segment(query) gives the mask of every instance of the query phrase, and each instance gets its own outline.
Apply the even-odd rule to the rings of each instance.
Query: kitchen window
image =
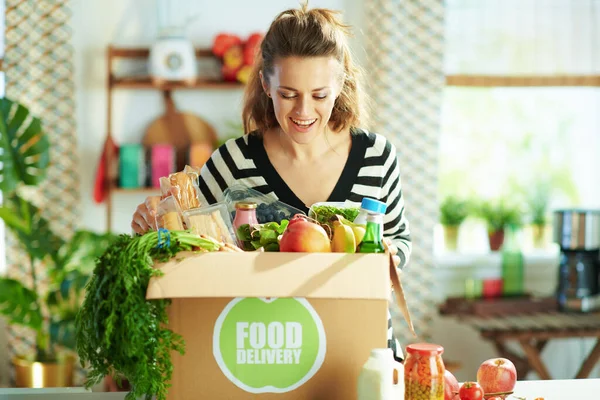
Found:
[[[446,2],[446,25],[445,68],[447,84],[444,95],[440,152],[440,198],[449,195],[482,199],[506,198],[524,206],[533,192],[549,189],[549,210],[560,207],[600,207],[600,132],[600,0],[493,0],[479,1],[451,0]],[[460,252],[488,252],[485,227],[476,221],[471,221],[461,228]],[[436,249],[443,249],[442,234],[436,236]]]

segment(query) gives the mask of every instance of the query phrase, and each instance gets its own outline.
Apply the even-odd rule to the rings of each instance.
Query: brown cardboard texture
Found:
[[[342,400],[355,399],[358,375],[372,348],[387,347],[387,311],[391,279],[399,304],[410,328],[412,327],[397,271],[391,263],[391,256],[378,254],[308,253],[216,253],[180,253],[173,260],[156,266],[165,274],[151,279],[147,291],[147,299],[169,298],[173,300],[169,308],[169,328],[183,336],[186,348],[186,355],[172,354],[174,369],[168,398],[173,400],[204,399],[315,399]]]

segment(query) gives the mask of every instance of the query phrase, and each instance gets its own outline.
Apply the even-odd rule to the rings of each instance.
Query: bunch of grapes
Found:
[[[280,210],[274,203],[270,204],[262,203],[258,205],[256,214],[259,223],[275,222],[280,223],[284,219],[290,220],[293,216],[293,214]]]
[[[257,208],[256,212],[258,223],[262,224],[270,222],[276,222],[279,224],[283,220],[290,220],[296,213],[286,210],[282,210],[275,202],[270,204],[264,203],[260,203]],[[235,210],[231,214],[232,221],[235,217]]]

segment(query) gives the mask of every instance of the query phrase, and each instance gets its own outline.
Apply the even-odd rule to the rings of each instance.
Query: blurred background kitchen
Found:
[[[415,250],[410,264],[402,277],[420,338],[445,347],[444,357],[459,380],[472,379],[481,361],[501,354],[518,362],[519,379],[553,378],[600,377],[600,317],[598,313],[598,251],[600,239],[600,205],[600,0],[311,0],[309,6],[338,9],[353,28],[352,49],[365,71],[366,90],[373,102],[370,130],[387,135],[399,150],[401,172]],[[225,1],[191,0],[2,0],[4,31],[3,83],[7,97],[28,107],[40,120],[50,139],[52,163],[37,196],[44,214],[58,233],[68,239],[77,228],[98,232],[130,233],[130,215],[147,195],[158,193],[152,177],[174,163],[175,150],[152,145],[165,135],[190,148],[184,156],[200,165],[208,152],[229,138],[241,135],[241,98],[243,90],[243,52],[219,53],[218,34],[234,34],[241,43],[265,31],[277,12],[300,5],[296,0]],[[0,319],[0,386],[13,384],[12,356],[33,347],[32,334]],[[3,241],[0,273],[28,281],[27,257],[10,236]],[[405,329],[400,338],[404,345],[413,340]],[[502,286],[503,278],[517,285],[511,291]],[[169,58],[169,69],[152,60]],[[172,79],[182,80],[177,84],[163,84]],[[397,312],[396,324],[405,325]]]

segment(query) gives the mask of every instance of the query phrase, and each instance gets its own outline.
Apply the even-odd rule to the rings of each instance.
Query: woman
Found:
[[[265,36],[244,96],[243,117],[245,136],[231,140],[216,150],[202,170],[199,182],[201,204],[212,204],[222,199],[224,190],[235,183],[245,185],[306,212],[312,203],[326,201],[362,201],[363,197],[375,198],[388,204],[384,222],[384,235],[398,267],[405,267],[412,249],[404,207],[395,147],[382,136],[361,129],[362,108],[358,69],[354,65],[347,42],[348,27],[342,24],[335,12],[325,9],[307,9],[306,5],[298,9],[285,10],[275,18]],[[135,212],[131,226],[136,233],[142,233],[155,226],[155,213],[159,197],[149,197]],[[390,320],[390,347],[397,348],[392,337]]]

